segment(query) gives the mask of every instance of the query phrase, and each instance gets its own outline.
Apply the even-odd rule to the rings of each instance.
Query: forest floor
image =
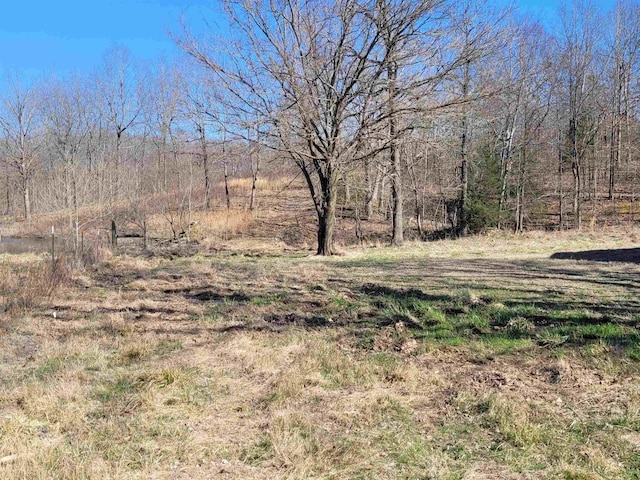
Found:
[[[640,247],[640,228],[622,230],[488,236],[428,243],[411,243],[401,248],[347,249],[341,257],[321,258],[248,239],[235,241],[215,251],[194,251],[188,256],[160,255],[152,256],[116,255],[72,278],[51,296],[12,304],[5,293],[5,311],[0,317],[0,473],[4,479],[212,479],[395,479],[640,479]],[[0,256],[5,284],[46,259],[46,255]],[[587,252],[587,260],[572,260],[567,252]]]

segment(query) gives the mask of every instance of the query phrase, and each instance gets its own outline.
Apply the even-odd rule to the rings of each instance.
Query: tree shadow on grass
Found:
[[[589,298],[577,299],[570,297],[551,299],[542,291],[524,298],[495,303],[488,297],[430,295],[417,289],[406,289],[370,284],[364,284],[360,291],[371,298],[372,303],[379,308],[379,313],[360,325],[352,325],[355,335],[365,335],[372,330],[387,325],[389,320],[401,322],[410,330],[414,338],[446,343],[454,341],[463,342],[474,340],[506,343],[527,340],[535,344],[546,346],[553,344],[578,347],[600,342],[607,344],[616,352],[629,350],[633,355],[640,340],[640,331],[637,320],[640,315],[640,302],[633,300],[620,302],[592,303]],[[473,285],[459,283],[456,288],[473,290]]]
[[[619,262],[640,264],[640,248],[629,248],[627,249],[617,249],[595,250],[572,252],[558,252],[551,255],[550,259],[589,260],[587,261],[605,262]]]
[[[178,313],[165,310],[168,305],[143,307],[139,314],[159,314],[163,323],[152,327],[196,337],[211,334],[241,331],[276,333],[299,329],[311,331],[338,327],[365,348],[374,348],[375,340],[380,334],[455,345],[478,341],[493,345],[564,345],[578,348],[593,343],[610,345],[612,351],[629,351],[640,358],[640,307],[638,271],[634,264],[609,266],[538,260],[418,258],[409,260],[379,259],[356,259],[338,262],[322,288],[291,289],[272,286],[268,291],[256,287],[250,277],[239,280],[236,286],[177,286],[159,291],[164,295],[183,299],[204,309],[205,319],[210,309],[212,321],[222,320],[221,325],[172,325],[174,319],[161,317]],[[626,261],[640,249],[577,253],[597,255],[584,257],[585,260]],[[121,277],[104,277],[107,284],[120,284],[138,275],[135,271]],[[566,252],[553,257],[577,258]],[[340,275],[344,268],[349,273]]]
[[[293,300],[279,305],[277,311],[270,311],[254,321],[241,324],[219,326],[217,332],[245,331],[283,332],[289,329],[315,330],[336,327],[345,328],[349,336],[359,339],[361,345],[373,347],[375,337],[390,327],[406,331],[409,336],[419,340],[458,344],[473,341],[479,341],[497,345],[523,345],[522,341],[545,346],[583,347],[593,343],[605,343],[615,351],[633,351],[640,341],[640,301],[632,297],[594,297],[584,294],[568,293],[558,289],[530,289],[530,282],[514,282],[507,291],[498,287],[478,291],[478,285],[467,277],[452,279],[454,283],[445,285],[452,292],[430,291],[428,286],[417,288],[411,285],[402,286],[380,279],[380,283],[367,283],[348,282],[351,295],[347,303],[322,302],[319,309]],[[553,274],[566,280],[570,274],[574,281],[590,283],[594,281],[589,270],[567,272],[547,269],[541,266],[527,270],[528,279],[547,278]],[[489,274],[498,276],[498,267]]]
[[[391,286],[368,283],[361,287],[361,292],[366,295],[375,297],[388,296],[399,298],[433,302],[436,301],[451,301],[452,299],[451,295],[433,294],[428,294],[419,289],[413,288],[406,289],[390,287]]]

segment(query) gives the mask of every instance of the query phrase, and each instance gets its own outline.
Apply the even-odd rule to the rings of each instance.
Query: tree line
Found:
[[[27,85],[13,77],[2,93],[0,109],[0,149],[5,212],[29,221],[33,212],[68,211],[70,228],[79,234],[81,207],[94,206],[99,210],[161,194],[186,199],[197,189],[202,209],[212,208],[211,191],[214,180],[228,178],[228,168],[243,168],[253,179],[252,208],[260,159],[271,159],[270,169],[278,169],[283,161],[294,165],[308,188],[317,217],[317,254],[332,254],[337,205],[345,207],[359,224],[380,215],[388,219],[392,244],[402,245],[407,230],[423,238],[465,234],[489,228],[579,228],[587,216],[593,223],[606,208],[615,213],[636,203],[640,155],[640,5],[632,0],[621,0],[608,12],[584,0],[563,4],[554,21],[545,22],[484,2],[454,0],[220,0],[228,26],[197,32],[184,21],[182,30],[171,35],[185,58],[140,66],[123,47],[109,50],[95,74],[48,79]]]

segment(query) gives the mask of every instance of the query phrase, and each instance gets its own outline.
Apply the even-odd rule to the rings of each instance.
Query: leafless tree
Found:
[[[25,86],[18,77],[14,76],[9,79],[7,89],[1,99],[0,124],[3,133],[4,159],[8,168],[17,176],[17,184],[22,195],[24,215],[27,222],[31,222],[32,202],[31,181],[38,166],[38,158],[37,153],[42,137],[41,125],[36,103],[36,95],[33,89]]]
[[[459,146],[459,190],[455,231],[458,236],[467,235],[469,217],[468,210],[469,172],[470,166],[471,126],[473,119],[472,112],[473,102],[481,98],[494,95],[500,87],[478,82],[476,72],[479,62],[502,47],[503,37],[502,23],[505,17],[504,12],[496,14],[488,15],[490,9],[487,1],[477,2],[470,0],[463,0],[454,3],[449,11],[452,27],[452,32],[457,38],[457,49],[460,61],[455,64],[458,68],[457,86],[455,94],[459,96],[460,109],[459,129],[460,133]]]
[[[70,228],[74,233],[74,251],[78,253],[80,238],[79,208],[81,200],[79,196],[79,164],[87,138],[93,126],[88,102],[85,101],[86,95],[86,87],[78,77],[72,77],[69,81],[63,81],[55,79],[51,80],[42,91],[39,103],[47,134],[51,141],[51,147],[62,166],[63,172],[65,196],[65,206],[69,211]]]
[[[166,193],[170,188],[175,188],[175,185],[170,185],[169,179],[179,180],[180,174],[180,167],[175,164],[180,148],[175,140],[176,131],[179,120],[181,107],[183,103],[182,94],[185,90],[182,76],[175,66],[169,64],[165,61],[161,61],[147,74],[143,89],[145,101],[140,108],[145,110],[145,122],[150,129],[152,141],[157,159],[157,181],[156,190]],[[173,171],[169,162],[174,159]],[[132,116],[131,121],[136,121]]]
[[[194,67],[189,72],[189,76],[185,86],[184,107],[184,112],[194,132],[199,148],[199,159],[202,165],[204,181],[204,210],[211,210],[211,193],[213,173],[212,168],[215,162],[211,155],[209,143],[211,133],[217,123],[216,116],[216,110],[215,91],[207,81],[206,73]]]
[[[580,227],[582,220],[581,204],[582,194],[581,176],[586,156],[593,143],[602,118],[600,114],[594,106],[596,102],[597,73],[595,69],[595,51],[598,38],[598,21],[594,7],[587,0],[576,0],[570,5],[566,5],[561,10],[562,33],[559,40],[562,51],[562,60],[560,73],[566,94],[568,118],[567,145],[573,177],[573,211],[575,226]]]
[[[433,33],[438,28],[438,16],[443,14],[439,9],[445,3],[441,0],[375,0],[374,23],[380,34],[382,50],[381,61],[386,68],[386,89],[388,98],[386,103],[388,130],[389,169],[391,182],[392,204],[392,244],[399,247],[404,241],[402,165],[400,153],[401,129],[400,125],[401,119],[409,113],[416,114],[419,110],[417,101],[426,86],[443,77],[445,68],[434,69],[432,63],[425,60],[434,58],[439,52],[433,48],[437,46]]]
[[[137,72],[129,50],[123,47],[115,47],[105,53],[102,67],[96,75],[96,82],[103,108],[103,115],[107,126],[111,129],[113,141],[113,177],[110,182],[111,201],[116,200],[120,194],[121,167],[125,161],[126,152],[124,148],[125,134],[134,128],[140,118],[142,111],[141,106],[138,101],[139,82],[136,76]]]
[[[226,55],[213,51],[210,45],[199,41],[186,30],[184,38],[178,41],[180,47],[210,69],[230,94],[236,116],[245,123],[247,116],[268,127],[275,137],[269,144],[286,152],[302,172],[313,200],[318,220],[318,254],[329,255],[334,252],[333,238],[339,174],[344,165],[369,156],[370,152],[362,151],[364,134],[373,134],[372,126],[380,122],[380,112],[370,108],[378,92],[374,86],[383,72],[381,65],[371,62],[371,56],[379,44],[379,33],[367,26],[369,22],[360,4],[354,0],[321,3],[291,0],[268,2],[254,0],[245,2],[229,1],[225,3],[229,18],[243,37],[232,44]]]
[[[630,1],[622,0],[617,2],[613,13],[613,29],[606,43],[605,52],[609,58],[611,111],[610,116],[610,141],[608,192],[608,196],[610,200],[614,199],[616,179],[616,171],[619,166],[623,147],[623,136],[629,142],[629,122],[631,102],[631,87],[634,75],[634,67],[637,67],[640,54],[640,6]]]
[[[318,254],[332,254],[337,185],[347,165],[370,160],[380,151],[389,151],[393,206],[393,244],[400,245],[403,240],[402,165],[399,154],[399,140],[413,127],[409,121],[399,122],[404,117],[415,116],[424,108],[433,108],[438,95],[433,95],[430,102],[423,99],[425,95],[434,93],[435,87],[444,76],[458,67],[478,45],[470,42],[453,54],[441,52],[443,38],[452,39],[442,34],[438,9],[444,2],[433,0],[414,1],[404,0],[363,2],[355,0],[313,2],[293,0],[240,2],[230,0],[225,3],[228,16],[242,36],[228,51],[196,38],[186,29],[184,38],[178,40],[179,46],[218,76],[219,83],[229,92],[232,103],[228,106],[238,118],[246,121],[246,116],[270,128],[276,138],[269,144],[287,153],[298,166],[305,179],[315,205],[318,221]]]

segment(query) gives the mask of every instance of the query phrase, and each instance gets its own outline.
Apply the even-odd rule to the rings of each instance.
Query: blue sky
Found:
[[[176,53],[176,49],[166,32],[180,30],[178,20],[183,13],[194,22],[206,15],[210,18],[216,0],[4,0],[0,17],[0,72],[17,71],[30,78],[57,72],[89,72],[99,64],[105,51],[115,45],[122,45],[130,49],[134,56],[142,60],[151,59],[161,56],[170,57]],[[551,18],[561,0],[514,0],[519,7],[537,16]],[[611,5],[614,0],[606,0],[597,3]]]
[[[554,19],[557,15],[558,9],[562,2],[561,0],[511,0],[521,11],[526,12],[545,20]],[[612,8],[615,4],[615,0],[592,0],[593,5],[606,11]],[[510,3],[509,0],[501,0],[506,3]]]
[[[166,33],[170,30],[175,31],[180,29],[178,20],[182,14],[195,19],[208,13],[213,2],[204,0],[4,0],[0,17],[0,71],[18,70],[29,76],[60,71],[70,71],[83,72],[90,71],[100,63],[104,52],[115,45],[121,45],[130,49],[135,57],[143,60],[172,55],[177,50]]]

